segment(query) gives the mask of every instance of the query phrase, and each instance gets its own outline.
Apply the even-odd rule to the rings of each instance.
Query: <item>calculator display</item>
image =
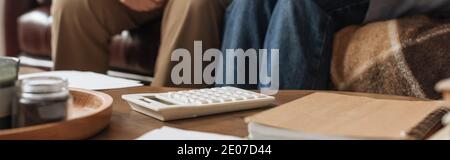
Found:
[[[170,102],[160,99],[154,96],[145,96],[143,97],[160,103],[167,105],[177,105]]]

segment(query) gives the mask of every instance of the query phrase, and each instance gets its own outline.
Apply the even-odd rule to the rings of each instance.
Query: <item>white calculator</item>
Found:
[[[153,117],[162,121],[166,121],[196,117],[201,116],[221,113],[244,110],[266,107],[273,103],[275,99],[274,97],[233,87],[220,87],[222,88],[203,89],[183,91],[176,92],[160,93],[139,94],[123,95],[122,99],[127,100],[133,110],[147,115]]]

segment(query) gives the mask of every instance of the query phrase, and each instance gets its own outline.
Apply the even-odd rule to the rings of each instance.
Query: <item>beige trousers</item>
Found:
[[[166,7],[158,11],[146,12],[136,12],[124,6],[117,0],[57,0],[53,2],[52,13],[54,22],[52,28],[52,54],[55,65],[54,70],[71,70],[92,71],[101,73],[105,73],[108,69],[109,65],[109,44],[113,36],[124,30],[134,28],[150,20],[157,18],[163,14],[162,30],[161,37],[161,44],[155,68],[157,69],[151,86],[174,86],[170,78],[171,70],[175,62],[170,62],[170,57],[173,50],[181,48],[189,50],[193,55],[194,41],[199,40],[203,41],[203,49],[216,48],[220,48],[221,40],[221,32],[224,13],[229,0],[168,0]],[[184,87],[194,87],[189,85]]]

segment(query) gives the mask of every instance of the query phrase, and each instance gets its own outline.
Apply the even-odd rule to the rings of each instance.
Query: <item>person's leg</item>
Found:
[[[368,9],[369,9],[370,1],[372,0],[338,0],[340,1],[332,0],[315,0],[315,1],[319,7],[323,9],[330,17],[332,17],[336,31],[337,31],[348,25],[361,24],[363,23],[366,17]]]
[[[315,1],[307,0],[280,0],[276,6],[272,17],[266,37],[264,48],[271,49],[279,49],[279,57],[280,89],[325,89],[327,86],[329,71],[326,69],[328,65],[330,57],[329,49],[331,44],[333,31],[333,26],[331,17],[316,5]]]
[[[274,7],[278,0],[233,0],[228,9],[226,14],[225,21],[225,25],[223,41],[222,48],[224,52],[227,49],[236,49],[240,48],[245,50],[251,48],[262,48],[266,33],[268,25],[272,16],[272,12]]]
[[[134,28],[146,21],[158,16],[160,11],[148,12],[144,13],[132,11],[120,3],[119,0],[58,0],[53,1],[52,12],[53,19],[52,32],[52,54],[54,62],[54,70],[72,70],[93,71],[105,74],[108,69],[109,55],[109,43],[112,36],[126,29]]]
[[[332,47],[333,35],[336,30],[347,25],[362,23],[368,5],[368,0],[364,1],[367,3],[360,3],[365,0],[348,0],[344,1],[318,0],[314,1],[310,0],[280,0],[275,8],[266,37],[264,48],[271,49],[279,49],[279,57],[280,89],[328,89],[330,83],[329,79]]]
[[[203,51],[212,48],[219,48],[221,45],[221,39],[223,24],[223,16],[229,0],[169,0],[164,14],[162,28],[162,41],[156,64],[156,72],[152,86],[174,86],[170,77],[172,68],[177,63],[169,61],[173,51],[177,49],[187,49],[192,55],[194,52],[194,41],[203,41]],[[205,85],[184,85],[176,87],[199,87]]]
[[[263,47],[263,44],[269,23],[272,16],[272,12],[274,7],[278,0],[233,0],[228,9],[225,18],[225,25],[222,49],[224,60],[227,55],[226,50],[229,49],[243,49],[244,51],[251,48],[255,49],[259,49]],[[256,84],[252,85],[248,84],[241,85],[231,84],[227,84],[225,78],[223,81],[224,84],[215,84],[218,86],[227,85],[231,85],[242,88],[252,89],[256,88]],[[228,65],[233,65],[235,69],[235,75],[237,74],[237,66],[233,64],[228,64],[225,62],[225,66],[221,65],[217,66],[226,73],[226,70],[231,67]],[[245,66],[248,68],[248,65]],[[248,73],[248,70],[245,72]],[[235,76],[235,80],[237,79]]]

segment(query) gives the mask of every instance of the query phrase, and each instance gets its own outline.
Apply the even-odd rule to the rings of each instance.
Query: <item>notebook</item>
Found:
[[[441,119],[448,113],[448,109],[440,106],[440,102],[428,101],[381,100],[372,98],[326,93],[316,93],[261,113],[245,119],[249,124],[249,139],[399,139],[403,140],[412,139],[425,139],[442,127]]]

